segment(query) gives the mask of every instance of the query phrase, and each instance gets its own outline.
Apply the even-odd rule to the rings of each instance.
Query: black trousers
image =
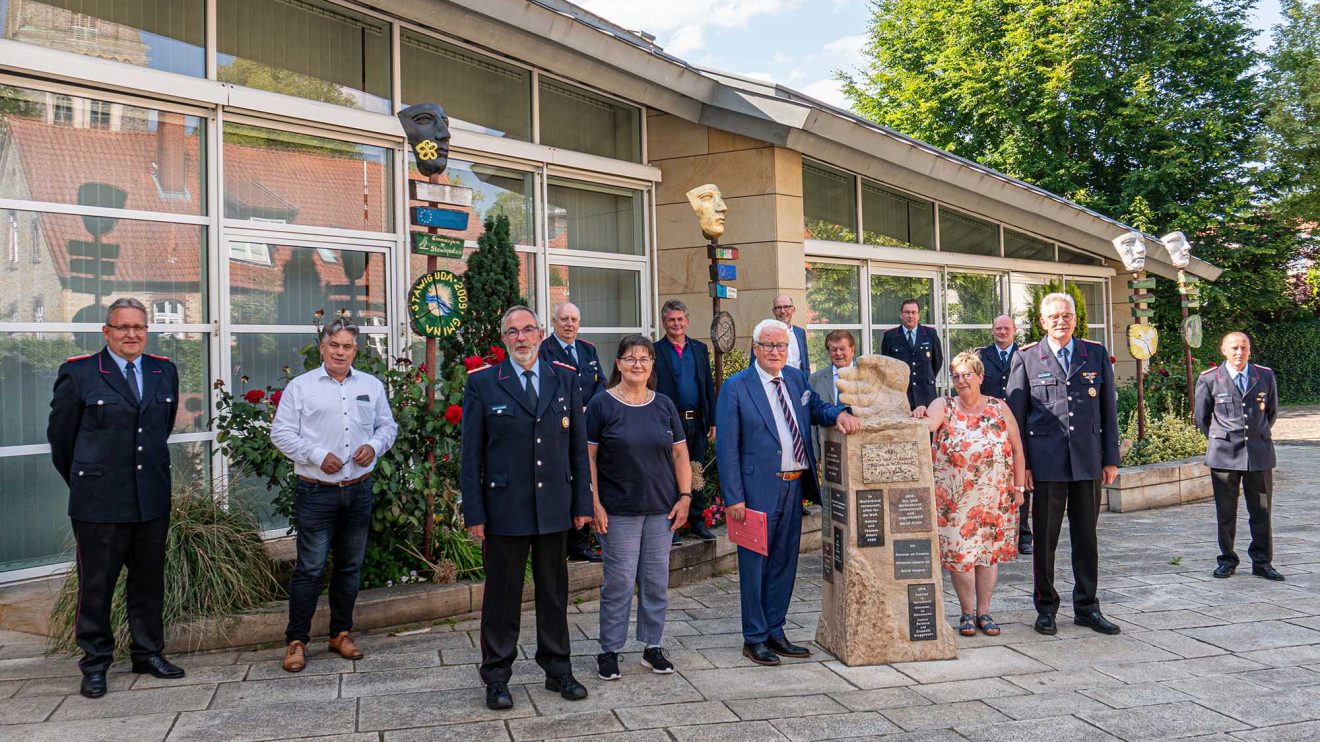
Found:
[[[84,673],[103,672],[112,664],[115,648],[115,641],[111,624],[112,597],[121,569],[127,567],[126,590],[127,619],[131,637],[131,658],[137,661],[163,652],[165,639],[163,622],[164,562],[169,516],[143,522],[125,523],[101,523],[73,520],[79,588],[75,630],[76,643],[85,654],[78,664]]]
[[[1068,516],[1071,546],[1071,559],[1074,577],[1073,602],[1075,615],[1099,611],[1097,594],[1098,574],[1098,554],[1096,530],[1100,501],[1100,481],[1044,482],[1036,480],[1034,484],[1033,522],[1036,538],[1033,555],[1034,589],[1034,604],[1038,613],[1055,615],[1060,607],[1060,597],[1054,587],[1055,557],[1065,512]]]
[[[511,676],[511,667],[517,656],[524,571],[530,549],[535,593],[537,644],[535,660],[548,676],[561,676],[571,672],[569,631],[566,613],[568,580],[565,559],[566,532],[525,536],[504,536],[487,533],[483,546],[486,577],[480,625],[482,662],[479,670],[483,683],[508,682]]]
[[[1220,565],[1236,568],[1239,564],[1239,558],[1234,549],[1236,530],[1239,487],[1244,495],[1249,518],[1251,537],[1248,553],[1254,567],[1272,566],[1272,537],[1271,516],[1272,494],[1272,471],[1242,471],[1211,468],[1211,477],[1218,524],[1218,539],[1220,550],[1218,561]]]
[[[1031,491],[1025,491],[1023,503],[1019,508],[1019,546],[1028,545],[1033,545],[1033,532],[1031,522],[1031,506],[1033,494]]]

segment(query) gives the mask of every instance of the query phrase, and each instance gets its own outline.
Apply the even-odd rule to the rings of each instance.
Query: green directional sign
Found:
[[[1144,279],[1129,281],[1127,283],[1128,288],[1133,289],[1154,289],[1156,286],[1156,279],[1152,277],[1149,277]]]
[[[412,242],[412,250],[414,254],[447,258],[462,258],[464,249],[464,239],[418,232],[412,232],[411,236]]]
[[[1154,317],[1155,309],[1135,308],[1132,311],[1132,315],[1137,318],[1146,317]]]

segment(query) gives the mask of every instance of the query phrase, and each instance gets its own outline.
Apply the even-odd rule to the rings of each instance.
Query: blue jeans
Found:
[[[371,519],[373,500],[370,477],[361,482],[345,487],[327,487],[298,480],[295,503],[297,559],[289,587],[289,620],[286,630],[286,643],[296,640],[308,643],[311,622],[321,590],[323,572],[329,553],[334,553],[334,567],[329,589],[330,637],[352,629],[352,614],[359,588],[360,576]]]

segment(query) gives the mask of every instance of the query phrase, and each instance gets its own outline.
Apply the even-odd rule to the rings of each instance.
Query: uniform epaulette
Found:
[[[1199,376],[1203,376],[1214,373],[1218,371],[1218,366],[1212,366],[1199,374]]]
[[[71,362],[78,361],[90,358],[96,354],[85,354],[67,358],[65,362]]]
[[[578,339],[585,344],[590,346],[595,347],[595,344],[589,341],[587,341],[583,339]]]
[[[1272,369],[1259,364],[1254,364],[1258,368],[1262,370],[1271,371],[1272,373]]]
[[[566,369],[576,374],[578,369],[568,364],[557,361],[552,361],[552,365],[558,366],[562,368]]]
[[[164,361],[168,362],[172,362],[172,359],[169,357],[148,353],[143,354],[156,360]]]
[[[468,376],[494,367],[491,365],[487,364],[479,367],[467,370]]]
[[[1031,348],[1039,344],[1039,341],[1021,345],[1018,350],[1026,350]]]

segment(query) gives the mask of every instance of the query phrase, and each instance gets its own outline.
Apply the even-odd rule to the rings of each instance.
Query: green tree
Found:
[[[468,307],[458,332],[440,341],[439,347],[447,363],[472,355],[487,356],[491,347],[501,347],[500,316],[510,306],[527,303],[520,291],[518,259],[511,240],[509,218],[501,214],[484,219],[484,232],[478,239],[478,248],[468,259],[467,269],[462,278],[468,294]]]
[[[1320,3],[1315,0],[1281,0],[1283,22],[1275,28],[1265,76],[1265,131],[1264,144],[1269,165],[1267,172],[1280,197],[1280,208],[1285,216],[1304,224],[1320,223]]]
[[[1024,328],[1019,328],[1021,332],[1025,332],[1028,342],[1035,342],[1044,339],[1044,330],[1041,323],[1040,312],[1040,302],[1047,295],[1053,293],[1065,293],[1072,297],[1076,306],[1076,315],[1075,336],[1086,338],[1087,334],[1087,308],[1085,299],[1078,284],[1070,282],[1066,287],[1058,280],[1053,280],[1044,284],[1032,286],[1029,292],[1029,304]]]

